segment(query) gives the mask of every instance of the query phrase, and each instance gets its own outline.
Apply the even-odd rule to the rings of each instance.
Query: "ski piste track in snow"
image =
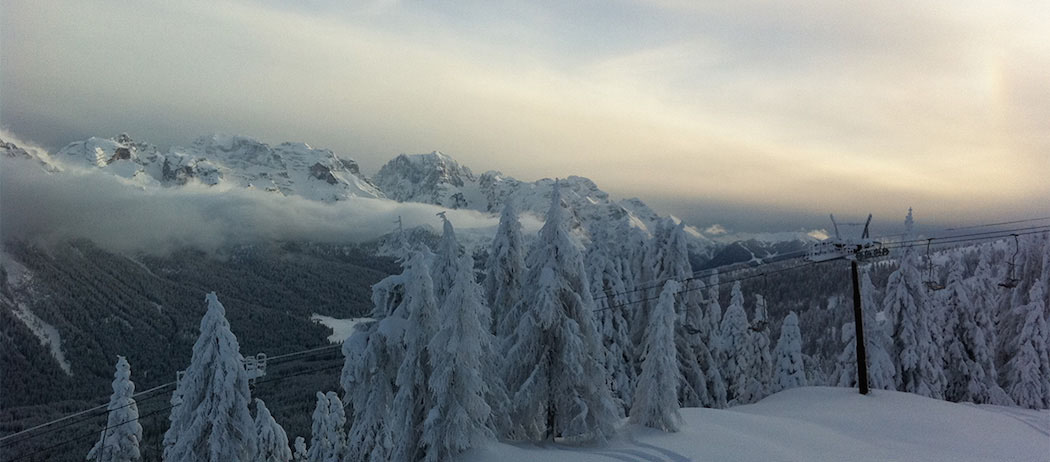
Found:
[[[817,265],[824,262],[805,261],[773,269],[756,272],[756,269],[769,265],[783,265],[803,260],[806,250],[776,256],[776,262],[761,261],[753,264],[737,263],[694,272],[692,276],[680,282],[698,281],[716,274],[720,276],[718,282],[703,282],[682,287],[677,293],[697,291]],[[897,249],[924,244],[942,247],[949,245],[1002,239],[1050,232],[1050,224],[989,231],[910,239],[890,242],[881,246],[887,249]],[[0,438],[0,451],[39,437],[92,420],[119,408],[107,409],[108,403],[84,410],[7,435]],[[324,354],[341,347],[339,343],[325,346],[278,355],[268,358],[268,363],[272,365],[301,361],[308,358],[312,360],[335,360],[335,363],[280,376],[267,378],[256,381],[256,387],[303,375],[329,371],[343,367],[343,357],[323,358]],[[72,443],[95,437],[101,432],[168,411],[177,405],[169,405],[140,416],[135,419],[83,433],[48,446],[7,460],[12,461],[25,460]],[[661,287],[669,278],[644,282],[634,289],[615,293],[593,295],[594,300],[607,300],[640,292],[644,293]],[[134,394],[135,405],[169,395],[160,392],[176,385],[174,380]],[[1050,217],[1039,217],[947,229],[944,231],[954,231],[1050,220]],[[647,297],[595,309],[595,312],[623,308],[655,300],[659,297]],[[722,279],[722,276],[742,272],[750,273],[736,278]],[[1000,412],[1021,420],[1004,407]],[[1029,423],[1034,429],[1044,431]],[[661,460],[644,458],[638,460]]]

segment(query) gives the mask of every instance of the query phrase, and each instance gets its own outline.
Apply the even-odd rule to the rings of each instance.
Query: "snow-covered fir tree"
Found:
[[[308,462],[339,462],[343,460],[346,447],[346,438],[344,426],[346,422],[345,412],[341,401],[334,392],[316,392],[317,401],[313,416],[311,440],[307,456]]]
[[[258,445],[256,460],[260,462],[290,462],[293,456],[288,443],[286,432],[275,420],[265,404],[261,399],[256,399],[256,416],[254,421]]]
[[[897,389],[939,399],[943,397],[944,382],[943,357],[938,340],[939,336],[933,332],[940,329],[934,323],[918,264],[918,257],[913,247],[905,247],[897,270],[890,275],[885,291],[883,310],[892,324],[893,334],[892,356],[895,358]],[[907,240],[914,235],[912,213],[910,209],[905,222]]]
[[[651,275],[649,295],[632,322],[640,323],[634,326],[634,337],[636,344],[641,345],[649,322],[648,317],[656,307],[656,301],[660,296],[662,283],[669,280],[683,282],[692,278],[692,270],[688,255],[687,238],[684,223],[675,224],[667,220],[659,226],[649,244],[645,261],[646,271],[642,272]],[[685,292],[679,295],[680,302],[676,304],[678,322],[675,329],[675,342],[680,373],[678,388],[678,398],[684,407],[711,406],[715,401],[708,393],[707,379],[696,355],[701,339],[697,334],[702,300],[701,293]]]
[[[807,385],[802,353],[802,341],[798,317],[793,310],[784,320],[781,326],[780,335],[773,354],[774,367],[770,389],[770,393],[776,393],[783,390]]]
[[[864,335],[869,387],[873,389],[896,389],[895,377],[896,369],[888,350],[892,343],[889,336],[887,323],[876,315],[880,305],[876,300],[876,290],[868,272],[866,268],[860,276]],[[837,357],[837,361],[831,384],[842,387],[858,387],[857,378],[855,322],[849,322],[841,325],[841,337],[843,348]]]
[[[434,284],[435,299],[439,305],[444,303],[445,298],[453,283],[457,266],[460,258],[465,252],[463,246],[458,242],[453,225],[443,212],[439,214],[443,222],[443,232],[442,237],[438,244],[433,258],[431,271]]]
[[[687,306],[684,325],[679,327],[689,334],[687,338],[692,349],[699,368],[706,382],[704,392],[698,395],[702,398],[700,403],[702,407],[723,408],[727,406],[725,382],[722,377],[721,368],[722,363],[716,359],[716,352],[710,348],[707,340],[718,336],[711,331],[717,331],[717,323],[713,327],[709,323],[708,316],[703,314],[705,308],[710,307],[711,303],[704,295],[705,284],[700,279],[691,279],[686,282],[684,291],[686,295],[685,302]]]
[[[347,439],[345,462],[367,461],[376,462],[389,460],[394,441],[388,421],[390,408],[394,397],[394,383],[400,359],[391,348],[400,348],[401,332],[404,328],[404,319],[396,316],[391,316],[376,322],[362,330],[358,330],[345,341],[343,349],[345,360],[341,378],[342,387],[352,405],[353,415],[352,423]]]
[[[755,294],[755,314],[752,321],[751,335],[756,354],[751,375],[754,380],[751,382],[752,394],[756,401],[767,396],[773,368],[773,360],[771,352],[771,340],[768,316],[768,308],[766,298],[760,294]]]
[[[522,286],[525,275],[525,250],[520,223],[512,201],[508,199],[501,214],[499,226],[490,248],[484,283],[487,303],[492,313],[493,323],[493,332],[499,338],[506,338],[514,324],[502,322],[511,308],[521,298]]]
[[[495,437],[491,407],[486,400],[490,395],[490,380],[499,375],[489,368],[493,364],[485,359],[492,354],[492,339],[489,314],[481,299],[481,294],[473,275],[473,258],[464,254],[457,265],[452,286],[441,309],[440,326],[430,343],[428,351],[432,370],[429,380],[429,386],[434,395],[434,404],[426,418],[421,439],[425,450],[425,461],[443,461]]]
[[[679,410],[679,403],[675,384],[680,381],[679,365],[675,343],[675,327],[677,316],[675,306],[675,297],[681,287],[677,281],[670,280],[665,283],[654,312],[649,314],[650,325],[646,332],[641,371],[634,394],[636,398],[630,412],[630,422],[671,432],[678,430],[682,420]]]
[[[587,251],[586,261],[591,277],[591,286],[595,291],[595,304],[600,333],[604,349],[604,365],[609,376],[608,381],[613,397],[622,404],[625,416],[633,401],[633,389],[635,381],[634,358],[634,350],[630,335],[630,328],[623,313],[631,307],[629,296],[621,271],[622,266],[609,255],[605,246],[593,245]]]
[[[986,310],[980,310],[974,304],[973,289],[963,277],[963,263],[958,257],[949,261],[946,289],[939,302],[945,311],[944,328],[946,343],[945,349],[946,379],[945,399],[956,402],[963,401],[978,403],[1009,404],[1004,391],[997,384],[998,376],[994,363],[993,347],[988,342],[987,333],[995,329]]]
[[[291,459],[295,462],[307,462],[308,455],[308,451],[304,437],[296,437],[294,444],[294,452]]]
[[[99,440],[92,448],[87,455],[87,460],[102,462],[126,462],[137,461],[141,458],[139,447],[142,437],[142,428],[138,420],[138,413],[137,404],[133,397],[136,385],[130,380],[130,366],[124,356],[118,356],[112,387],[113,392],[107,407],[107,424]]]
[[[506,351],[506,380],[511,405],[512,437],[536,440],[560,437],[578,440],[604,440],[614,432],[618,411],[607,385],[601,341],[594,325],[594,303],[580,253],[566,225],[567,217],[561,200],[560,189],[556,182],[552,195],[551,206],[538,240],[528,256],[525,295],[513,311],[519,322]]]
[[[1044,315],[1045,307],[1044,283],[1040,280],[1035,283],[1029,293],[1029,303],[1015,308],[1015,316],[1023,316],[1024,320],[1020,330],[1010,343],[1011,357],[1004,367],[1003,374],[1003,381],[1008,394],[1018,406],[1036,409],[1045,409],[1050,407],[1050,379],[1050,335]]]
[[[732,288],[730,303],[723,316],[720,328],[721,347],[726,359],[722,369],[726,383],[727,399],[730,405],[751,403],[754,397],[749,394],[749,386],[754,379],[751,375],[756,353],[750,332],[750,326],[744,306],[744,299],[739,282],[735,282]]]
[[[421,438],[424,420],[432,407],[434,400],[427,383],[431,370],[429,344],[438,328],[436,319],[438,307],[434,295],[433,281],[430,272],[430,265],[424,253],[416,252],[409,258],[404,271],[404,296],[402,304],[408,315],[404,336],[404,357],[398,370],[396,381],[397,391],[392,405],[389,427],[395,436],[392,460],[405,461],[419,460],[423,453]]]
[[[169,417],[170,425],[165,435],[164,460],[170,462],[246,462],[255,460],[257,446],[253,420],[249,412],[250,396],[248,381],[238,343],[225,317],[225,310],[213,291],[206,296],[207,310],[200,324],[200,336],[194,345],[190,362],[174,393],[180,404],[172,409]]]

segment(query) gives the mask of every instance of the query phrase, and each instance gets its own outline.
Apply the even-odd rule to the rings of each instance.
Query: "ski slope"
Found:
[[[681,410],[685,423],[679,433],[668,433],[631,425],[624,427],[614,440],[603,446],[584,447],[550,443],[541,445],[496,443],[464,453],[458,460],[462,462],[498,461],[503,462],[533,461],[598,462],[716,461],[721,462],[754,461],[921,461],[926,462],[947,461],[1050,461],[1050,411],[951,403],[906,393],[877,390],[866,396],[859,395],[854,388],[806,387],[781,392],[754,404],[724,410],[691,408]]]

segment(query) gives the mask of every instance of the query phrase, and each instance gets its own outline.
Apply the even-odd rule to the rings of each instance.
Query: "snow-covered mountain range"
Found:
[[[225,185],[256,189],[288,195],[297,195],[308,199],[328,202],[354,197],[384,198],[384,194],[362,175],[356,162],[339,158],[330,150],[312,148],[304,143],[284,143],[273,146],[248,137],[215,135],[200,137],[188,147],[174,147],[163,153],[154,145],[134,140],[124,133],[116,137],[107,139],[94,137],[69,144],[54,154],[53,159],[63,163],[103,169],[107,172],[147,185],[178,186],[193,182],[214,186]]]
[[[178,187],[191,184],[252,189],[324,202],[333,202],[359,197],[431,204],[452,209],[474,210],[491,215],[497,215],[508,201],[512,201],[520,213],[532,214],[541,219],[547,209],[555,180],[521,181],[496,171],[477,174],[448,155],[437,151],[426,154],[399,155],[382,167],[373,179],[367,178],[354,160],[341,157],[327,149],[315,149],[304,143],[283,143],[273,146],[249,137],[218,135],[202,136],[187,147],[176,146],[164,151],[153,145],[122,134],[112,138],[92,138],[71,143],[53,154],[38,152],[5,142],[0,147],[7,157],[35,158],[50,171],[60,171],[67,166],[95,169],[118,176],[143,187]],[[592,230],[627,225],[650,235],[660,227],[678,223],[678,219],[657,213],[638,198],[614,200],[591,180],[576,175],[560,179],[563,197],[573,209],[580,236],[586,238]],[[694,227],[687,227],[692,252],[710,258],[715,244]]]

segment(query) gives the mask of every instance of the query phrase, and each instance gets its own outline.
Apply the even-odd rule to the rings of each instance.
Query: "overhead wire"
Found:
[[[134,403],[129,403],[112,409],[108,409],[109,402],[87,409],[4,436],[0,440],[0,448],[5,448],[90,420],[113,411],[127,407]],[[273,363],[282,364],[297,356],[313,357],[319,354],[342,346],[342,344],[334,344],[326,346],[279,355],[267,359],[268,366]],[[176,385],[175,380],[133,394],[132,398],[136,398],[135,405],[167,395],[159,394],[143,398],[138,397]],[[30,432],[29,436],[18,439],[12,439]],[[66,422],[62,425],[52,426],[62,422]],[[256,383],[266,383],[265,379]],[[299,358],[299,360],[306,360],[306,358]],[[40,429],[44,431],[33,432]]]
[[[82,433],[74,437],[64,440],[60,442],[8,460],[12,461],[11,462],[31,457],[35,455],[50,451],[59,447],[91,437],[120,426],[147,418],[156,414],[170,410],[179,405],[174,404],[150,412],[139,416],[134,419],[129,419],[113,425],[108,425],[98,431],[91,431]],[[269,383],[273,383],[296,377],[334,369],[343,367],[344,362],[337,363],[310,369],[283,376],[270,378],[256,381],[256,386]],[[18,440],[18,442],[26,440]]]

